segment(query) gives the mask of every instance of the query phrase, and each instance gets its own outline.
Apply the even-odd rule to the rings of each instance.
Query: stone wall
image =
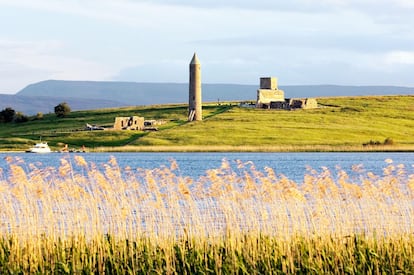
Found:
[[[285,101],[284,92],[283,90],[267,90],[259,89],[257,92],[257,101],[256,106],[259,108],[270,108],[270,103],[273,102],[280,101],[278,102],[283,102]]]
[[[260,78],[260,89],[257,90],[257,96],[256,107],[259,108],[270,108],[271,102],[283,102],[285,101],[284,92],[283,90],[279,90],[277,86],[277,78],[273,77],[266,77],[264,78]]]
[[[312,98],[303,98],[285,99],[284,91],[278,89],[277,84],[277,77],[261,77],[260,80],[260,89],[257,90],[257,97],[256,106],[257,108],[272,109],[283,109],[287,110],[300,108],[303,109],[312,109],[318,107],[316,99]]]
[[[260,78],[260,89],[278,90],[277,79],[276,77],[264,77]]]
[[[300,99],[290,99],[290,100],[289,104],[291,109],[301,108],[304,109],[309,109],[318,108],[316,99],[312,98],[302,98]]]
[[[144,117],[134,116],[130,116],[132,117],[116,117],[115,120],[114,126],[114,130],[143,130],[144,128]]]

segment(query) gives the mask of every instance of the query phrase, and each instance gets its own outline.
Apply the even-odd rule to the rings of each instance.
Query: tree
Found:
[[[19,123],[25,122],[29,121],[29,117],[26,115],[25,115],[21,112],[17,112],[14,117],[14,122]]]
[[[39,120],[43,119],[43,115],[44,116],[42,112],[38,112],[36,115],[36,119]]]
[[[57,117],[64,117],[71,112],[71,108],[70,107],[66,102],[63,102],[58,105],[54,107],[54,111]]]
[[[0,122],[6,122],[4,123],[11,122],[12,122],[14,118],[16,112],[15,111],[15,110],[10,107],[8,107],[4,109],[0,112]]]

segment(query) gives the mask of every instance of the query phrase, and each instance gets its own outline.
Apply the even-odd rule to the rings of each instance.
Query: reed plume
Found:
[[[63,157],[58,168],[44,167],[40,164],[26,164],[22,159],[7,157],[8,170],[0,170],[0,227],[5,247],[10,255],[7,262],[17,270],[32,272],[39,270],[48,270],[47,264],[58,265],[59,261],[74,257],[70,266],[61,266],[62,270],[80,271],[86,266],[96,271],[104,271],[108,255],[133,258],[132,270],[138,270],[139,257],[163,257],[164,261],[160,270],[178,270],[177,254],[193,251],[211,251],[211,255],[196,255],[196,259],[201,262],[208,258],[220,267],[227,265],[216,247],[225,247],[233,270],[239,270],[238,261],[239,253],[244,253],[252,266],[261,261],[270,261],[263,253],[278,253],[285,255],[286,262],[281,262],[279,267],[283,272],[294,273],[295,266],[307,264],[296,260],[305,257],[302,251],[308,251],[306,256],[315,260],[311,263],[324,271],[324,256],[314,250],[329,251],[338,250],[343,260],[355,261],[342,244],[356,250],[361,244],[356,236],[363,236],[363,244],[372,247],[398,243],[399,247],[393,252],[403,250],[406,255],[414,256],[411,250],[401,240],[414,244],[412,236],[414,211],[413,197],[414,191],[414,175],[407,172],[405,167],[386,160],[386,165],[381,176],[365,171],[362,165],[353,166],[358,175],[352,178],[344,171],[339,168],[334,172],[323,166],[320,173],[309,167],[302,183],[297,183],[267,167],[260,172],[252,162],[230,162],[224,158],[220,167],[206,170],[204,175],[197,179],[182,176],[177,162],[171,159],[169,167],[150,169],[121,168],[114,157],[100,166],[86,162],[83,157],[75,155],[73,159],[67,155]],[[75,256],[66,255],[64,247],[76,247]],[[146,249],[146,254],[136,255],[138,246]],[[82,258],[86,250],[94,257]],[[42,259],[49,259],[46,264]]]

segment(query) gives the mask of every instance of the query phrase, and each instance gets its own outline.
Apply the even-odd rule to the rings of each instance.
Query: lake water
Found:
[[[219,181],[218,189],[209,186],[210,180],[199,180],[207,190],[191,189],[182,191],[176,180],[161,182],[158,189],[147,181],[141,181],[137,172],[139,185],[124,185],[120,182],[103,181],[105,185],[95,179],[95,184],[85,185],[82,180],[64,181],[66,185],[45,184],[44,189],[24,188],[19,184],[3,185],[2,206],[8,209],[0,218],[0,234],[10,233],[23,234],[27,232],[43,232],[57,236],[71,232],[80,232],[88,237],[95,232],[109,233],[128,232],[136,237],[138,232],[154,232],[158,234],[183,234],[183,232],[204,232],[208,234],[224,234],[228,228],[239,228],[236,230],[263,230],[269,234],[294,234],[295,230],[299,232],[335,232],[345,230],[347,236],[351,232],[392,232],[396,228],[402,232],[413,232],[412,214],[413,210],[413,199],[403,192],[399,193],[403,199],[396,201],[393,196],[379,189],[373,197],[365,196],[362,201],[349,187],[344,187],[345,193],[342,198],[331,200],[330,193],[321,192],[316,189],[312,191],[315,197],[293,188],[287,189],[287,198],[293,199],[291,205],[282,194],[275,192],[267,194],[260,191],[243,188],[241,181],[227,182],[231,190],[220,196],[213,193],[223,187]],[[170,165],[174,159],[180,168],[173,173],[192,178],[195,182],[210,169],[220,168],[224,158],[236,174],[241,175],[254,164],[257,170],[265,172],[265,167],[271,167],[278,175],[282,174],[300,185],[311,167],[320,173],[327,167],[335,179],[338,169],[346,171],[350,177],[350,181],[357,184],[361,183],[361,176],[369,172],[382,176],[386,166],[403,164],[407,173],[398,175],[402,186],[408,181],[407,177],[414,174],[414,153],[52,153],[48,154],[0,153],[0,184],[8,178],[10,156],[28,172],[32,169],[30,163],[35,164],[36,168],[59,167],[62,158],[68,159],[81,174],[84,168],[76,165],[75,156],[80,155],[88,162],[103,170],[114,156],[121,170],[127,167],[134,169],[154,169]],[[314,203],[317,197],[328,206],[324,209],[320,208],[320,204]],[[28,190],[23,197],[18,190]],[[295,194],[303,195],[304,200],[299,200]],[[240,162],[245,163],[244,168],[237,168]],[[171,196],[158,195],[158,190]],[[83,191],[93,195],[87,197]],[[387,179],[386,175],[378,179]],[[150,178],[156,180],[157,176]]]
[[[234,170],[237,170],[237,161],[248,162],[252,162],[255,166],[257,170],[264,171],[265,166],[273,169],[278,175],[282,174],[296,182],[301,183],[305,174],[309,172],[306,169],[310,167],[319,172],[322,171],[322,167],[328,167],[333,174],[339,169],[345,170],[349,175],[357,177],[359,174],[352,170],[356,165],[360,165],[359,172],[372,172],[377,175],[382,175],[385,167],[389,165],[385,160],[389,159],[393,160],[393,165],[403,164],[407,173],[414,174],[414,153],[231,153],[227,152],[213,153],[169,153],[62,153],[40,154],[12,153],[0,153],[0,166],[6,174],[8,170],[8,166],[5,156],[17,157],[21,159],[27,164],[32,163],[36,163],[42,167],[59,167],[61,158],[66,158],[74,162],[74,156],[78,154],[85,158],[86,161],[95,163],[99,167],[108,162],[113,155],[116,159],[121,169],[128,166],[134,169],[138,168],[151,169],[158,168],[164,166],[170,167],[171,160],[175,160],[180,168],[178,172],[183,176],[187,176],[196,179],[205,174],[207,169],[215,169],[220,167],[223,159],[226,159]]]

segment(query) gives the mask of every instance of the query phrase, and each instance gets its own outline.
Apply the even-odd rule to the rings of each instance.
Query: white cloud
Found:
[[[27,0],[0,0],[0,5],[71,14],[90,17],[103,20],[111,20],[116,22],[136,25],[138,23],[143,23],[150,17],[155,25],[159,19],[161,22],[166,15],[167,18],[176,17],[186,16],[191,18],[193,14],[201,12],[201,10],[209,10],[229,12],[229,10],[257,10],[282,13],[287,12],[308,13],[329,13],[335,11],[343,11],[345,10],[370,14],[375,16],[379,16],[397,12],[406,13],[414,8],[414,0],[294,0],[286,1],[264,0],[250,1],[252,0],[228,0],[224,1],[220,0],[201,1],[187,0],[118,0],[63,0],[59,1],[53,0],[43,0],[39,1]]]
[[[294,0],[286,1],[264,0],[258,0],[254,1],[248,0],[215,0],[205,1],[183,0],[141,0],[140,2],[162,5],[168,5],[172,6],[176,5],[202,8],[219,9],[225,8],[236,9],[261,10],[274,11],[313,12],[325,12],[334,10],[345,9],[370,13],[373,12],[388,13],[392,10],[410,8],[414,8],[414,2],[411,0]],[[123,0],[122,3],[130,2],[131,3],[136,3],[136,0]]]
[[[385,57],[385,63],[390,65],[397,64],[410,65],[414,65],[414,51],[395,51],[388,53]]]
[[[412,0],[396,0],[396,4],[404,8],[414,8],[414,1]]]
[[[192,15],[189,11],[191,7],[184,8],[163,4],[146,3],[145,1],[111,0],[88,0],[84,1],[76,0],[72,1],[66,0],[59,1],[51,0],[34,1],[30,0],[0,0],[0,5],[48,12],[74,15],[84,17],[121,24],[132,26],[138,26],[142,28],[151,28],[159,25],[169,19],[173,18],[181,18],[186,21],[185,16]]]
[[[7,74],[7,79],[2,82],[1,92],[16,92],[23,87],[15,83],[21,83],[21,79],[32,82],[48,79],[87,80],[102,80],[109,79],[116,73],[119,68],[110,68],[106,65],[80,58],[67,56],[60,51],[64,48],[60,42],[56,41],[43,41],[39,42],[27,41],[18,41],[2,40],[0,43],[0,70],[3,78]]]
[[[187,80],[186,69],[193,52],[197,51],[205,67],[204,79],[214,82],[257,83],[257,76],[277,73],[289,80],[290,84],[305,83],[308,73],[319,83],[336,83],[334,76],[349,72],[349,80],[357,82],[359,77],[364,80],[364,72],[386,72],[391,74],[393,69],[400,70],[404,64],[413,64],[412,47],[414,41],[413,16],[414,0],[298,0],[286,1],[264,0],[214,0],[208,1],[174,0],[0,0],[0,23],[4,25],[1,15],[7,15],[7,8],[15,13],[8,18],[14,22],[0,33],[0,70],[2,75],[8,74],[8,79],[0,79],[0,92],[11,86],[11,78],[17,83],[26,83],[52,78],[61,79],[87,79],[96,80],[119,79],[130,81],[152,80],[157,81]]]

